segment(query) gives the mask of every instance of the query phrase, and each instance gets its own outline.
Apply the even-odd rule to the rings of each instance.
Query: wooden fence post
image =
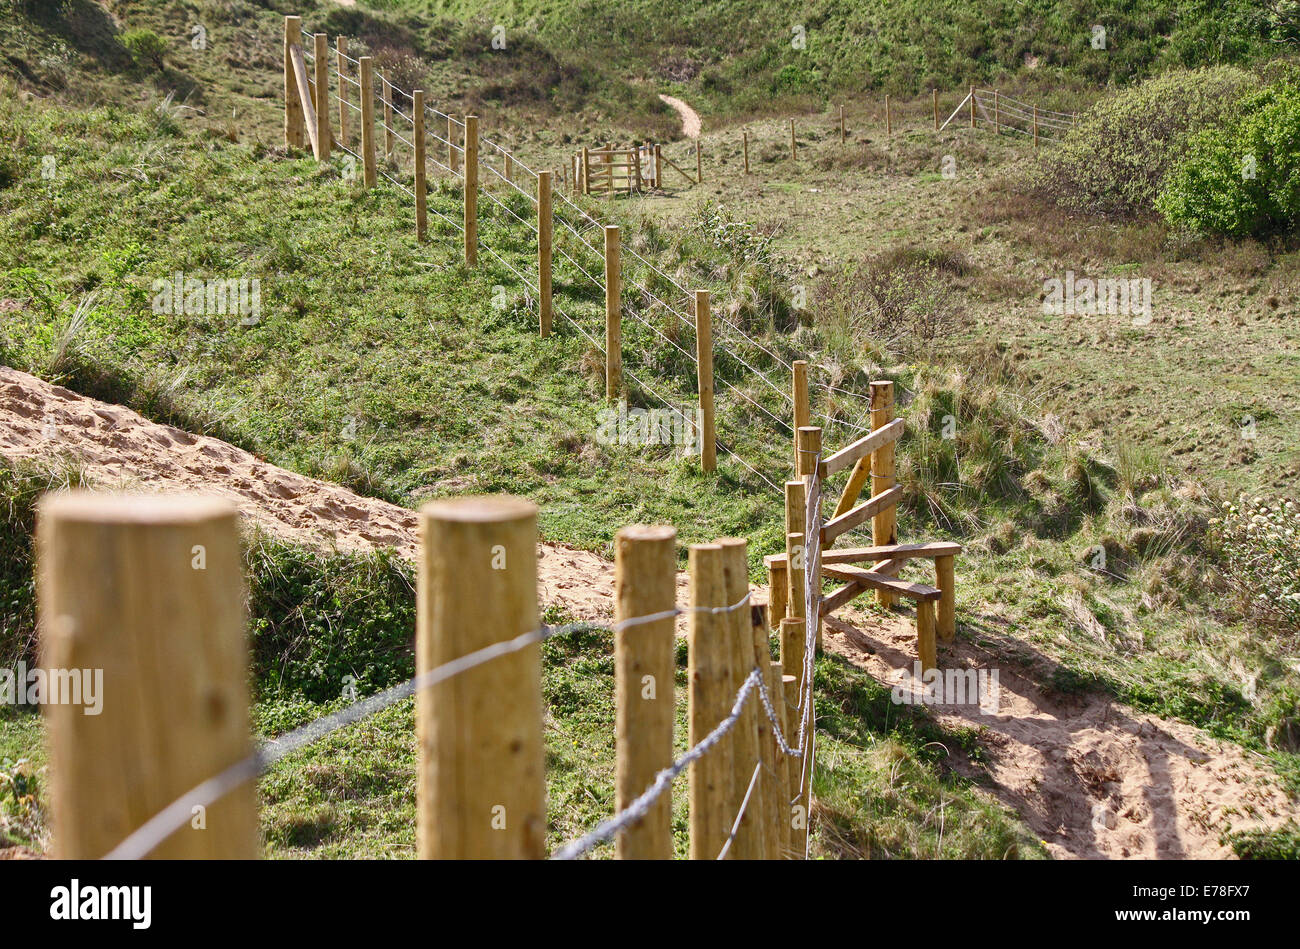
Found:
[[[377,181],[377,170],[374,113],[373,62],[372,57],[364,56],[359,59],[360,67],[360,91],[362,115],[362,151],[363,155],[364,185],[367,189],[374,187]]]
[[[589,147],[584,145],[581,154],[581,192],[585,195],[590,195],[590,181],[589,177],[590,161],[590,156]]]
[[[661,144],[654,145],[654,152],[655,174],[656,188],[663,191],[663,165],[662,148]]]
[[[891,441],[872,453],[870,495],[873,496],[895,486],[895,442]],[[894,419],[894,404],[893,383],[889,381],[870,382],[870,410],[872,431],[882,427]],[[897,507],[890,505],[872,518],[873,545],[891,545],[897,543]],[[896,595],[879,589],[877,596],[878,605],[888,608],[896,603]]]
[[[426,147],[424,117],[424,90],[413,90],[413,112],[414,176],[417,234],[417,240],[422,242],[426,240],[427,230],[426,176]]]
[[[297,16],[285,16],[284,21],[284,90],[285,102],[284,131],[286,147],[300,149],[304,146],[305,136],[305,120],[303,107],[300,99],[292,59],[291,48],[301,45],[301,18]]]
[[[735,728],[732,794],[729,811],[733,822],[740,811],[752,780],[755,767],[760,764],[758,722],[761,700],[755,691],[747,700]],[[764,788],[761,780],[754,785],[731,848],[737,859],[765,859],[767,855],[764,820]],[[739,607],[725,614],[729,622],[729,639],[733,657],[731,691],[734,698],[758,662],[753,647],[752,624],[748,607]],[[723,551],[723,568],[727,607],[734,607],[749,591],[747,552],[747,541],[743,538],[724,538],[717,541]]]
[[[932,90],[932,105],[934,129],[937,133],[940,129],[938,95],[937,87]]]
[[[799,474],[798,430],[810,423],[810,404],[808,384],[808,364],[806,360],[795,360],[792,364],[793,429],[794,473]]]
[[[395,149],[395,144],[393,126],[393,116],[392,85],[386,77],[381,75],[383,102],[384,144],[384,152],[386,161],[392,161]]]
[[[814,426],[805,426],[799,429],[799,475],[807,487],[810,496],[813,481],[819,477],[818,470],[822,444],[822,428]],[[822,625],[820,611],[821,587],[821,576],[819,572],[812,577],[811,601],[814,607],[814,615],[806,617],[809,623],[814,624],[816,633],[815,638],[817,650],[822,649]],[[805,544],[813,544],[814,538],[806,538]]]
[[[514,161],[512,155],[507,152],[504,156],[503,164],[504,162],[503,176],[506,184],[512,183],[514,175]]]
[[[448,159],[447,164],[450,171],[453,175],[457,174],[459,166],[458,149],[456,144],[457,138],[457,124],[453,115],[448,114],[447,119],[447,141],[448,145],[447,150]]]
[[[695,151],[697,180],[697,184],[702,184],[703,180],[702,175],[702,165],[701,146],[698,137],[695,141]]]
[[[845,113],[844,107],[841,103],[839,107],[839,123],[840,143],[841,145],[845,144],[846,136]]]
[[[339,132],[337,140],[339,144],[346,146],[348,137],[348,128],[349,96],[347,88],[347,37],[340,35],[336,40],[337,67],[339,96]]]
[[[789,859],[791,851],[792,833],[789,802],[792,796],[790,781],[791,770],[790,763],[797,760],[783,753],[773,734],[772,745],[774,752],[774,813],[776,822],[776,841],[779,849],[772,855],[778,859]],[[768,686],[769,696],[777,721],[787,745],[794,747],[797,737],[791,733],[785,689],[785,676],[781,661],[768,661]]]
[[[887,132],[887,137],[892,137],[892,124],[891,101],[890,96],[886,93],[885,100],[885,109]]]
[[[672,765],[675,694],[675,622],[672,616],[615,631],[616,758],[616,813],[625,809],[651,785],[658,772]],[[675,610],[676,589],[676,531],[673,527],[635,525],[619,530],[615,540],[615,568],[616,622]],[[658,798],[643,818],[618,836],[615,848],[619,859],[672,859],[671,788]]]
[[[317,33],[314,40],[315,74],[315,109],[317,125],[318,160],[323,161],[329,158],[331,154],[332,135],[330,126],[329,87],[329,60],[328,41],[325,33]]]
[[[621,276],[619,227],[612,225],[604,227],[604,255],[606,302],[606,396],[609,401],[616,402],[622,390],[621,325]]]
[[[781,789],[777,781],[777,769],[781,762],[772,719],[768,716],[760,694],[755,694],[751,700],[755,708],[761,768],[759,781],[763,789],[761,818],[763,831],[764,859],[781,859],[784,847],[780,809],[781,801]],[[767,610],[763,604],[755,604],[750,612],[750,630],[756,666],[760,674],[760,683],[776,713]]]
[[[1033,138],[1035,151],[1039,146],[1039,133],[1038,108],[1036,104],[1033,107]]]
[[[788,589],[787,568],[784,562],[768,560],[768,608],[771,628],[774,632],[779,631],[780,623],[788,614]]]
[[[937,657],[935,615],[935,603],[930,600],[918,600],[916,604],[916,616],[918,636],[918,658],[923,672],[937,668]]]
[[[474,269],[477,265],[477,225],[478,221],[477,208],[478,186],[478,117],[466,114],[465,119],[464,162],[464,245],[466,266]]]
[[[781,666],[783,670],[784,695],[788,724],[787,743],[807,754],[810,729],[806,732],[801,746],[799,740],[799,733],[803,718],[806,645],[806,620],[799,618],[788,618],[781,623],[781,637],[782,649]],[[790,831],[791,859],[802,859],[807,835],[806,804],[802,793],[804,764],[803,759],[789,758],[789,784],[783,818]],[[802,827],[795,827],[795,807],[804,807]]]
[[[417,844],[421,859],[515,859],[544,857],[547,821],[542,722],[540,645],[530,643],[416,693],[417,771]],[[417,574],[417,673],[423,673],[482,649],[539,629],[537,602],[537,508],[531,502],[511,496],[457,498],[430,502],[420,510],[420,556]]]
[[[1000,91],[995,89],[994,92],[994,115],[995,135],[1000,135]]]
[[[797,149],[795,133],[795,123],[792,117],[789,122],[790,133],[791,161],[797,160]]]
[[[743,139],[743,149],[744,171],[745,175],[750,175],[748,131],[744,129],[742,133]]]
[[[970,126],[973,130],[976,126],[976,111],[975,88],[972,84],[970,88],[969,96],[970,106]]]
[[[701,467],[702,471],[711,472],[716,469],[716,440],[714,398],[713,361],[710,299],[708,290],[696,290],[694,296],[695,306],[697,373],[701,422],[699,431]]]
[[[552,202],[552,175],[550,171],[539,171],[538,176],[538,249],[539,271],[539,311],[540,333],[542,338],[549,337],[552,326],[552,229],[553,225]]]
[[[693,748],[730,713],[733,696],[731,689],[731,652],[728,634],[731,627],[726,614],[706,611],[726,605],[721,546],[714,544],[697,544],[690,547],[688,557],[691,611],[688,615],[688,744]],[[716,859],[730,832],[728,808],[731,795],[732,765],[732,742],[725,738],[709,752],[689,765],[690,859]]]
[[[805,572],[803,564],[805,554],[804,537],[806,526],[806,483],[797,479],[785,482],[785,521],[787,588],[786,613],[790,618],[806,618],[806,603]]]
[[[177,798],[251,755],[243,570],[236,508],[226,501],[198,496],[125,496],[76,492],[48,496],[40,502],[36,536],[42,665],[48,677],[42,696],[49,736],[54,855],[60,859],[99,859]],[[206,807],[200,828],[190,821],[150,854],[160,858],[250,859],[260,855],[256,789],[250,780]],[[81,702],[50,701],[56,679]]]
[[[955,634],[955,559],[952,555],[935,558],[936,587],[940,590],[941,594],[938,604],[936,622],[936,631],[939,637],[946,642],[951,641]]]

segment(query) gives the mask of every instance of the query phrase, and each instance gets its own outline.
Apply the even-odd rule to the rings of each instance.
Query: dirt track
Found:
[[[1001,689],[999,710],[987,715],[975,706],[936,706],[942,722],[981,728],[995,782],[993,793],[1021,815],[1059,857],[1223,857],[1231,854],[1218,840],[1225,827],[1277,826],[1298,812],[1266,765],[1234,745],[1212,741],[1190,726],[1143,715],[1092,693],[1066,699],[1045,695],[1024,671],[1041,661],[1024,643],[1005,633],[993,617],[960,616],[958,620],[979,630],[979,640],[995,643],[997,654],[959,637],[955,648],[940,650],[940,666],[999,668]],[[64,457],[77,461],[98,487],[143,491],[197,491],[231,498],[247,518],[282,539],[350,550],[394,548],[409,559],[417,552],[417,517],[414,512],[273,466],[226,443],[153,423],[129,410],[90,399],[0,366],[0,455],[11,459]],[[539,547],[540,600],[580,619],[607,619],[613,610],[613,566],[592,553],[542,543]],[[886,623],[850,610],[846,620],[828,620],[827,646],[890,685],[899,670],[910,669],[915,655],[914,631],[907,616]]]

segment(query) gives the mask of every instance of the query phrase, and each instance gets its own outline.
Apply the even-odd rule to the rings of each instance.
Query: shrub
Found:
[[[136,65],[143,68],[151,65],[161,72],[165,67],[166,41],[152,30],[141,28],[127,30],[121,36],[122,45],[126,48]]]
[[[934,343],[957,319],[961,308],[950,278],[967,275],[971,266],[960,255],[949,252],[907,248],[878,255],[825,277],[814,290],[813,309],[822,321],[843,325],[859,353],[877,361],[902,358],[917,359],[924,357]]]
[[[1244,496],[1235,503],[1225,504],[1225,516],[1219,521],[1226,575],[1238,595],[1243,611],[1248,615],[1275,624],[1293,636],[1300,632],[1300,508],[1291,500],[1271,501],[1262,497],[1248,498]]]
[[[1250,72],[1230,67],[1213,67],[1198,70],[1173,72],[1108,96],[1083,115],[1057,148],[1045,153],[1029,176],[1031,189],[1065,208],[1096,213],[1130,215],[1150,211],[1166,177],[1182,155],[1190,136],[1205,127],[1223,124],[1235,115],[1243,94],[1256,83]]]
[[[1294,227],[1300,219],[1300,83],[1287,79],[1244,99],[1239,110],[1240,118],[1230,126],[1206,129],[1192,138],[1185,157],[1168,178],[1155,206],[1173,224],[1194,230],[1240,238]]]

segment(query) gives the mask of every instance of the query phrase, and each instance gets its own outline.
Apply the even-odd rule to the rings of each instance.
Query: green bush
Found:
[[[1029,176],[1032,190],[1068,209],[1106,214],[1133,215],[1151,210],[1167,176],[1182,156],[1189,138],[1200,129],[1221,125],[1235,117],[1243,93],[1252,89],[1256,81],[1250,73],[1233,67],[1216,67],[1173,72],[1110,95],[1081,116],[1078,124],[1058,147],[1046,152]]]
[[[1186,155],[1169,177],[1155,205],[1172,224],[1193,230],[1240,238],[1292,228],[1300,221],[1300,86],[1294,79],[1280,82],[1244,99],[1239,110],[1240,119],[1228,126],[1205,129],[1191,139]]]
[[[1239,599],[1244,614],[1272,623],[1291,637],[1300,637],[1300,532],[1300,508],[1292,500],[1242,496],[1237,502],[1225,504],[1223,519],[1218,522],[1224,559],[1224,571]]]
[[[127,30],[121,36],[122,45],[127,49],[136,65],[142,68],[152,66],[162,72],[165,66],[166,41],[152,30],[141,28]]]

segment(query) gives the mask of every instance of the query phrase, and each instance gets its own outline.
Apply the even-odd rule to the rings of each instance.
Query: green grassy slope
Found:
[[[1033,73],[1052,82],[1126,82],[1168,66],[1244,61],[1267,51],[1280,30],[1247,0],[982,0],[893,0],[865,3],[848,0],[804,0],[795,4],[756,0],[728,0],[703,4],[666,0],[632,0],[617,4],[547,0],[359,0],[364,6],[440,17],[448,15],[506,27],[508,35],[533,37],[599,71],[602,66],[655,82],[681,81],[710,111],[764,109],[783,96],[824,101],[825,96],[871,90],[908,94]],[[1094,47],[1094,24],[1106,27],[1105,49]],[[794,27],[803,27],[806,44],[799,48]]]

